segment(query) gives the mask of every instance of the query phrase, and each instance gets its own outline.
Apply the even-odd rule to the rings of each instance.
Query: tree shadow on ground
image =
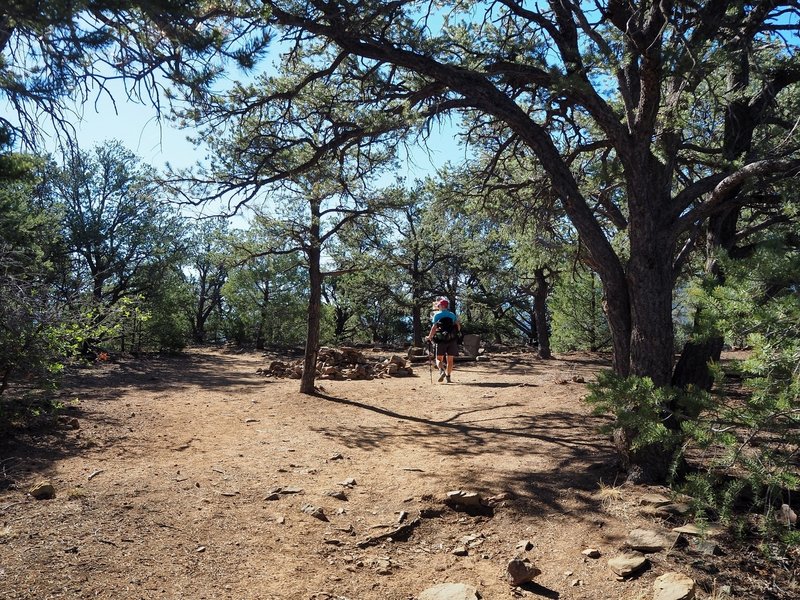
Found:
[[[479,445],[486,445],[487,439],[483,436],[495,436],[499,438],[522,438],[541,441],[556,445],[575,446],[585,446],[590,449],[599,450],[596,441],[581,439],[571,433],[577,431],[572,421],[577,417],[572,413],[557,411],[535,416],[520,414],[485,419],[490,422],[516,420],[516,424],[504,427],[488,425],[480,425],[480,421],[470,422],[455,421],[457,417],[480,412],[488,412],[502,408],[522,406],[518,403],[507,403],[457,412],[454,416],[443,419],[432,419],[399,412],[349,399],[318,393],[316,396],[327,401],[377,413],[397,421],[416,424],[427,427],[426,436],[436,439],[437,447],[445,449],[440,443],[447,442],[447,436],[456,435],[459,448],[453,451],[462,454],[470,451],[461,447],[465,439]],[[385,427],[371,428],[359,425],[357,430],[347,430],[342,435],[343,440],[362,447],[377,446],[387,439],[392,437],[392,432],[396,430],[396,424],[389,424]],[[561,437],[546,432],[561,431]],[[336,428],[343,431],[342,425],[337,423]],[[409,432],[400,431],[397,435],[402,436]],[[587,418],[581,414],[580,418],[584,420],[583,426]],[[596,418],[599,423],[602,419]]]
[[[616,475],[616,458],[612,445],[596,433],[595,429],[604,419],[557,410],[535,415],[507,414],[496,416],[491,414],[522,406],[518,403],[498,403],[458,412],[440,419],[422,417],[325,394],[317,394],[321,399],[359,410],[372,411],[388,418],[385,426],[364,427],[357,418],[352,420],[353,425],[338,423],[316,429],[319,433],[348,447],[372,451],[392,445],[414,448],[418,456],[435,455],[464,461],[460,478],[475,491],[490,495],[512,490],[521,491],[526,500],[515,503],[514,509],[526,514],[540,514],[543,508],[563,513],[566,501],[580,504],[584,513],[591,514],[600,507],[595,495],[602,481],[613,480]],[[478,459],[488,453],[497,453],[498,463],[512,458],[523,462],[530,458],[530,466],[521,468],[511,476],[501,468],[488,470],[470,467],[471,458]],[[438,479],[438,473],[415,468],[422,478]]]
[[[269,381],[253,372],[242,370],[241,358],[214,353],[198,353],[163,356],[147,356],[70,368],[65,377],[60,390],[55,392],[50,400],[50,404],[62,403],[64,407],[48,414],[24,415],[0,427],[0,479],[4,478],[2,469],[11,474],[40,471],[59,460],[85,452],[91,447],[92,442],[74,432],[62,419],[77,418],[84,430],[89,424],[109,426],[112,431],[121,432],[117,438],[106,440],[109,444],[124,438],[125,423],[97,410],[90,411],[79,401],[89,396],[95,401],[112,402],[119,399],[132,388],[147,393],[172,393],[177,390],[197,388],[229,390],[233,393],[254,388],[263,388]],[[13,398],[4,398],[3,403],[14,402]],[[230,375],[235,368],[239,369],[238,373]]]
[[[475,372],[509,375],[539,375],[557,372],[561,372],[584,376],[593,374],[599,370],[611,368],[611,360],[610,355],[576,353],[561,355],[552,359],[541,359],[531,354],[503,354],[491,355],[491,360],[475,362],[457,361],[457,367],[471,367],[472,363],[477,366],[470,369]]]
[[[226,388],[238,388],[264,385],[268,381],[254,372],[241,372],[232,376],[228,374],[232,367],[241,365],[241,359],[235,356],[228,356],[217,354],[180,354],[164,357],[151,357],[122,360],[109,364],[74,370],[70,372],[64,383],[64,389],[87,392],[99,390],[108,391],[114,387],[133,386],[147,392],[174,391],[176,387],[201,387],[205,389]]]
[[[502,382],[456,382],[457,385],[462,386],[484,388],[506,388],[525,387],[535,385],[533,384],[525,384]]]

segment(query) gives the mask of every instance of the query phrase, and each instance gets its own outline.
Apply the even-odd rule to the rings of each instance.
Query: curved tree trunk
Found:
[[[629,291],[624,275],[616,273],[612,275],[600,273],[601,280],[604,292],[603,311],[606,316],[611,336],[613,353],[612,362],[612,369],[615,374],[622,376],[630,375],[631,345],[631,321]]]

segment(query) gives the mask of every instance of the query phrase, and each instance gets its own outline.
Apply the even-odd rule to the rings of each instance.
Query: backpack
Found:
[[[433,336],[433,339],[437,344],[449,342],[456,338],[456,334],[454,330],[454,326],[455,324],[452,318],[448,317],[440,318],[436,323],[436,330]]]

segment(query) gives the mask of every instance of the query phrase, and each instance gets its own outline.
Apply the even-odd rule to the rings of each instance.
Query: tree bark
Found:
[[[629,263],[629,276],[631,315],[630,360],[630,375],[650,378],[659,387],[669,385],[672,368],[674,335],[672,319],[672,269],[669,259],[672,255],[655,238],[648,249],[638,248]],[[675,450],[668,442],[648,444],[633,450],[633,442],[637,432],[620,429],[615,432],[614,440],[623,469],[627,472],[627,480],[633,484],[664,483],[669,476]],[[671,407],[663,406],[663,423],[669,430],[679,427]]]
[[[650,378],[656,386],[662,387],[670,384],[674,357],[674,326],[672,316],[672,294],[674,286],[674,274],[672,261],[674,254],[674,240],[663,224],[670,222],[666,209],[670,204],[668,177],[662,166],[644,149],[628,167],[626,172],[630,218],[629,234],[630,254],[626,270],[627,291],[630,310],[630,354],[629,373],[617,373]],[[636,432],[619,429],[614,436],[617,450],[629,481],[633,483],[663,483],[668,478],[675,450],[668,441],[631,448]],[[670,407],[663,406],[663,424],[670,429],[679,426]]]
[[[320,264],[321,253],[318,245],[308,249],[310,291],[308,309],[308,325],[303,370],[301,380],[300,392],[304,394],[315,394],[316,366],[319,346],[321,313],[322,279]]]
[[[534,316],[538,348],[538,356],[542,359],[551,359],[552,355],[550,347],[548,323],[547,322],[547,299],[550,291],[544,268],[535,269],[536,287],[534,298]]]
[[[345,334],[347,321],[348,321],[351,315],[345,310],[339,306],[335,306],[334,309],[334,338],[337,340],[342,340]]]
[[[308,325],[303,370],[301,380],[300,393],[313,395],[315,390],[316,366],[319,346],[320,334],[322,292],[321,255],[321,229],[320,202],[313,198],[310,203],[311,217],[309,232],[309,243],[306,249],[309,271],[309,284]]]
[[[423,347],[423,328],[421,314],[422,308],[415,302],[412,309],[412,321],[413,345],[417,347]]]
[[[427,336],[428,332],[423,324],[422,313],[424,304],[422,300],[422,283],[423,277],[419,265],[419,261],[416,257],[412,264],[412,271],[411,275],[412,281],[412,338],[414,347],[423,347],[423,339]]]
[[[270,283],[268,279],[263,285],[261,301],[259,308],[259,319],[256,331],[256,349],[261,350],[265,349],[265,343],[268,315],[268,309],[270,298]]]
[[[650,377],[657,386],[665,386],[670,382],[674,352],[674,335],[672,317],[672,271],[669,259],[671,254],[662,254],[656,243],[649,251],[640,251],[631,257],[628,274],[631,291],[630,297],[631,313],[630,374],[645,377]]]

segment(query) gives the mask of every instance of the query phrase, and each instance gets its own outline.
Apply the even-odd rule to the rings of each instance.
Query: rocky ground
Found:
[[[7,432],[0,444],[0,597],[9,599],[78,598],[125,598],[369,600],[561,598],[566,599],[797,598],[800,591],[790,560],[767,562],[755,547],[736,541],[726,529],[698,528],[687,518],[682,501],[663,490],[620,485],[610,443],[595,431],[602,421],[580,401],[597,370],[608,366],[603,356],[571,355],[544,362],[524,352],[489,355],[485,361],[459,362],[451,384],[436,384],[425,362],[407,363],[384,352],[367,353],[358,381],[343,379],[341,365],[320,383],[319,396],[299,395],[299,381],[290,378],[290,358],[198,349],[175,358],[121,359],[77,371],[59,397],[65,406],[61,419]],[[288,366],[282,377],[273,372],[276,361]]]

